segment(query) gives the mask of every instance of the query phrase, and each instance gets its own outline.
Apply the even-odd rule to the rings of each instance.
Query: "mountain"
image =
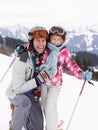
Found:
[[[0,27],[0,34],[4,39],[7,35],[7,37],[15,38],[16,39],[20,39],[25,41],[29,40],[27,39],[29,28],[24,26],[18,25],[14,25],[12,26],[8,26]]]
[[[74,29],[68,32],[68,37],[66,43],[67,48],[72,52],[73,50],[73,52],[84,51],[90,52],[95,54],[98,55],[98,31],[91,27],[81,27],[77,29]]]
[[[94,26],[93,27],[89,26],[91,27],[84,26],[86,27],[81,26],[78,28],[71,28],[67,29],[67,33],[66,40],[65,42],[68,49],[72,52],[85,51],[96,54],[97,56],[98,54],[98,27]],[[19,25],[14,25],[12,26],[0,27],[0,34],[3,38],[3,40],[6,36],[17,39],[20,39],[24,41],[28,41],[28,32],[30,28],[28,27],[23,26]]]

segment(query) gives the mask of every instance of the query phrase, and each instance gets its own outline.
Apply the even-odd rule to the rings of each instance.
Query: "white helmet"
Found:
[[[41,26],[36,26],[32,28],[31,29],[28,33],[28,39],[29,41],[33,39],[35,37],[43,37],[47,38],[48,37],[48,33],[47,29]],[[37,33],[36,34],[36,32],[37,32]]]

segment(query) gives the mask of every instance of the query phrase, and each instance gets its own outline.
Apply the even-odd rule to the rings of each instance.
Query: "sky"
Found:
[[[59,25],[67,25],[71,26],[84,25],[92,25],[97,24],[98,26],[98,14],[97,16],[98,9],[97,4],[98,6],[98,1],[96,0],[0,0],[0,26],[7,25],[20,24],[33,26],[34,25],[42,25],[46,26]]]
[[[68,130],[98,130],[98,82],[92,81],[90,81],[94,83],[94,86],[91,85],[86,82],[82,93],[78,101],[77,106],[75,110]],[[64,122],[64,124],[62,126],[63,130],[66,130],[70,118],[74,108],[77,100],[79,96],[80,91],[84,82],[83,80],[80,80],[76,78],[73,76],[63,73],[63,83],[58,101],[58,108],[59,120],[63,120]],[[13,67],[11,67],[5,77],[0,84],[0,130],[8,130],[9,125],[8,123],[11,117],[11,110],[9,106],[10,103],[8,99],[5,95],[5,92],[11,80],[12,68]],[[0,54],[0,61],[2,61],[2,66],[0,63],[0,79],[1,81],[2,77],[8,68],[14,57],[14,55],[11,57],[10,57]]]

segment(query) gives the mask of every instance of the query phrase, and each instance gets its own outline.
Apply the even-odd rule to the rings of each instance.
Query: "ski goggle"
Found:
[[[37,30],[32,33],[30,31],[28,35],[33,37],[34,38],[38,38],[42,37],[47,38],[48,36],[48,32],[45,30]]]
[[[49,31],[51,33],[56,33],[60,35],[66,35],[66,33],[64,29],[60,27],[53,26]]]

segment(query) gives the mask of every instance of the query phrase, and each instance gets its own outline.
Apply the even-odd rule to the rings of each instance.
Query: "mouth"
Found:
[[[44,46],[39,46],[36,48],[40,49],[44,49]]]
[[[37,48],[39,53],[42,53],[44,51],[45,47],[43,46],[38,46]]]

